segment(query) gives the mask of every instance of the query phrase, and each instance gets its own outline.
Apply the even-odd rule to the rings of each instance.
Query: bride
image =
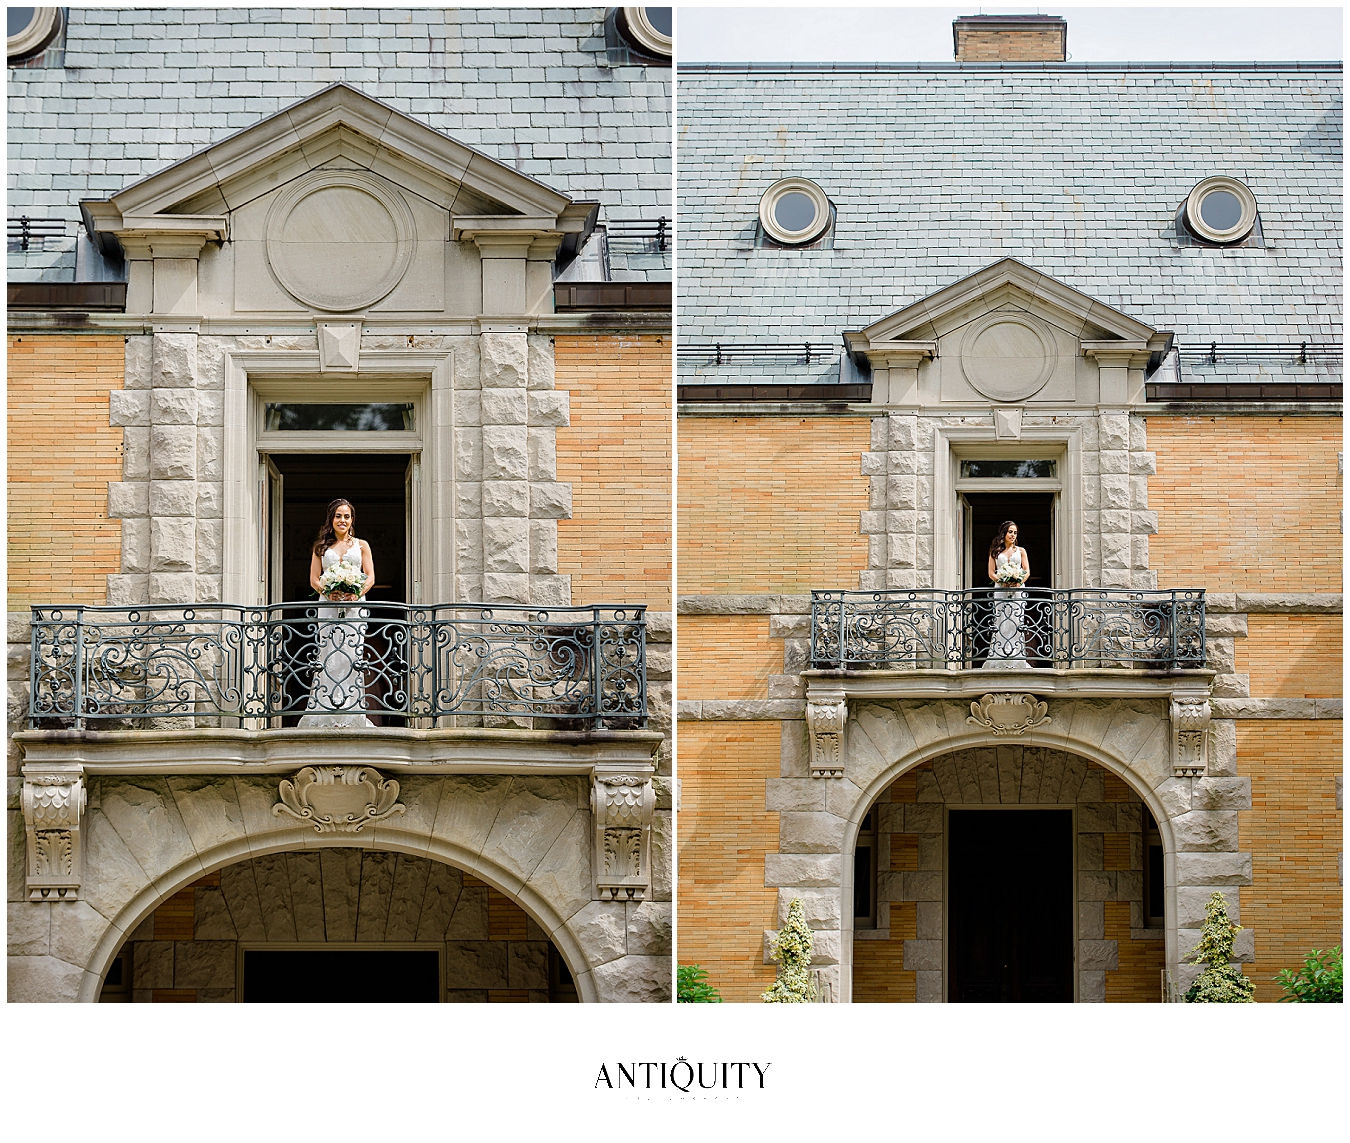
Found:
[[[1012,669],[1031,668],[1024,655],[1026,647],[1024,625],[1026,591],[1021,588],[1029,576],[1029,563],[1025,549],[1017,546],[1018,526],[1014,521],[1009,520],[1002,523],[990,549],[987,573],[995,585],[994,598],[994,628],[989,655],[984,664],[984,669]]]
[[[337,499],[328,504],[326,519],[313,547],[310,574],[311,587],[331,604],[318,607],[318,664],[306,710],[329,712],[307,714],[300,719],[300,727],[330,727],[373,726],[363,713],[365,694],[363,659],[366,623],[326,622],[322,620],[346,619],[350,614],[363,619],[370,613],[364,608],[339,605],[363,602],[374,581],[373,558],[368,543],[354,536],[354,510],[349,500]],[[360,593],[333,591],[325,595],[321,581],[322,574],[341,563],[363,576]]]

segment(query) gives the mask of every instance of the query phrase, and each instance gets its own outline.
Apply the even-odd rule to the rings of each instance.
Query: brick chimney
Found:
[[[976,15],[957,18],[953,24],[955,59],[959,62],[1063,62],[1066,58],[1067,25],[1063,17],[1036,15]]]

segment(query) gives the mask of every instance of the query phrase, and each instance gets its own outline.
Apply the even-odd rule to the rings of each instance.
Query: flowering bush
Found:
[[[1341,946],[1326,952],[1314,949],[1305,957],[1303,969],[1297,972],[1287,969],[1281,971],[1274,979],[1284,990],[1283,1002],[1308,1002],[1343,1003],[1343,959]]]
[[[1186,994],[1185,1001],[1192,1003],[1253,1003],[1254,982],[1243,975],[1239,966],[1231,964],[1234,936],[1242,928],[1229,922],[1224,895],[1215,891],[1206,907],[1206,918],[1200,941],[1189,953],[1194,960],[1207,963],[1208,967],[1203,971]]]
[[[809,970],[813,948],[813,937],[804,917],[804,910],[801,900],[795,898],[791,901],[786,922],[775,938],[772,955],[780,967],[777,981],[760,997],[766,1003],[807,1003],[815,1000],[815,988]]]

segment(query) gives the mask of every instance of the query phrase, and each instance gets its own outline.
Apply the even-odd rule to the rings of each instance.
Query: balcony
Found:
[[[571,731],[642,729],[647,720],[646,621],[642,605],[541,608],[516,605],[407,605],[384,602],[334,608],[311,601],[252,607],[228,604],[122,607],[32,607],[29,721],[32,729],[121,730],[219,727],[258,730],[294,725],[375,725],[428,729],[491,726]]]
[[[812,593],[811,662],[817,670],[961,670],[1003,668],[1076,670],[1093,668],[1158,672],[1201,669],[1205,666],[1205,590],[1169,590],[1025,589],[1015,594],[990,588],[964,590],[816,591]]]

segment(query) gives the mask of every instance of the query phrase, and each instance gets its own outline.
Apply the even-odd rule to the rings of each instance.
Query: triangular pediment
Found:
[[[229,216],[255,200],[317,170],[364,172],[392,182],[457,217],[512,217],[539,230],[581,231],[588,215],[593,219],[596,205],[575,203],[566,195],[367,96],[350,86],[339,82],[118,192],[107,201],[82,204],[93,229],[109,237],[114,231],[187,231],[224,236]]]
[[[1070,334],[1081,343],[1120,342],[1146,345],[1152,353],[1160,351],[1171,337],[1013,258],[1006,258],[935,292],[857,332],[844,334],[853,352],[863,354],[883,351],[889,346],[934,344],[957,330],[996,311],[1021,309]]]

